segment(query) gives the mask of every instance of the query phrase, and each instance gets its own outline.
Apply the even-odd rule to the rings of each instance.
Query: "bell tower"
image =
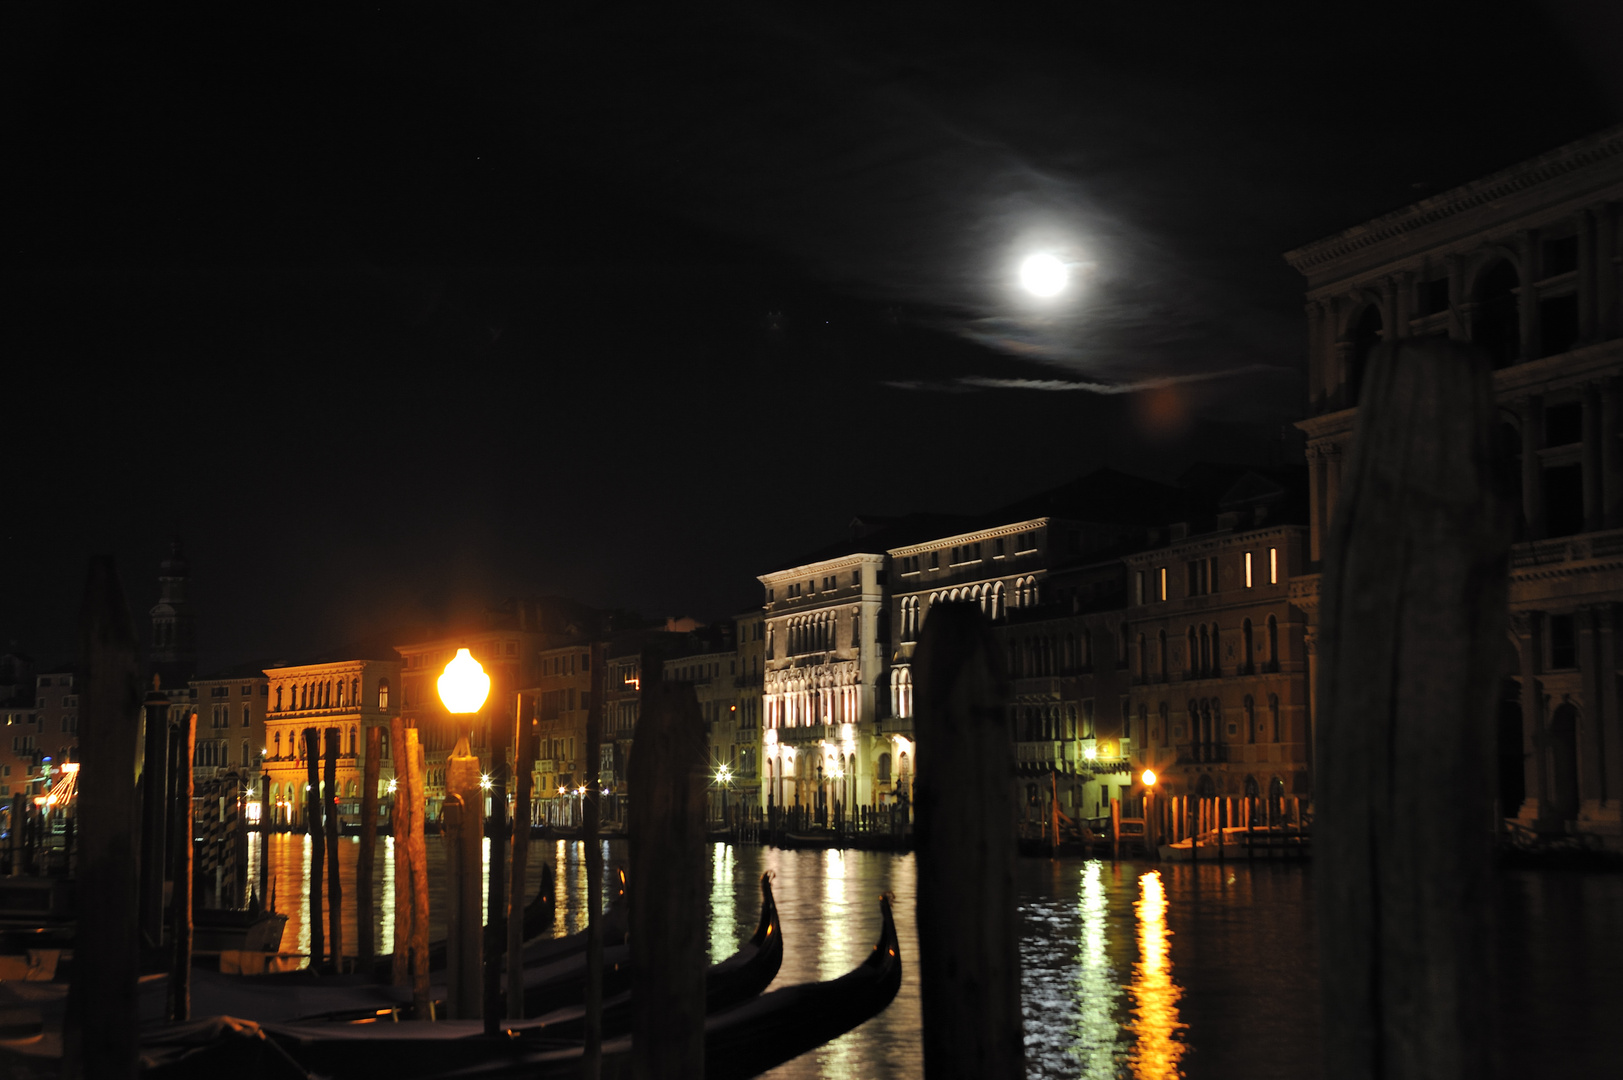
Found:
[[[151,626],[150,657],[153,671],[160,674],[166,687],[183,686],[195,672],[195,615],[187,594],[189,579],[189,564],[183,555],[181,541],[177,538],[172,542],[170,556],[160,564],[159,578],[160,596],[157,604],[150,609]]]

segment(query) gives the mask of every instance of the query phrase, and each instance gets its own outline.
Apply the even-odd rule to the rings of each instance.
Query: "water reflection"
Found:
[[[1133,1001],[1135,1044],[1130,1056],[1134,1076],[1144,1080],[1173,1080],[1184,1075],[1178,1066],[1185,1045],[1177,1036],[1184,1026],[1179,1019],[1177,1003],[1183,993],[1171,975],[1170,932],[1166,924],[1167,902],[1159,871],[1150,870],[1138,878],[1140,896],[1135,905],[1139,957],[1129,991]]]
[[[736,906],[734,901],[735,863],[732,845],[717,843],[712,846],[712,871],[710,943],[709,954],[712,962],[716,962],[732,954],[738,948]]]
[[[1092,859],[1082,867],[1078,907],[1080,934],[1075,991],[1078,1012],[1072,1032],[1073,1041],[1071,1055],[1077,1063],[1079,1076],[1088,1080],[1115,1078],[1119,1033],[1114,1011],[1121,994],[1107,950],[1108,899],[1103,879],[1104,863]]]

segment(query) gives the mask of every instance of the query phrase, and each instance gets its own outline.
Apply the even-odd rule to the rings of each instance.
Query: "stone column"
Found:
[[[1601,449],[1601,509],[1602,527],[1610,529],[1623,526],[1623,447],[1619,441],[1619,432],[1623,417],[1620,407],[1619,379],[1609,378],[1600,382],[1601,406],[1600,437]]]
[[[479,1019],[482,1014],[481,946],[482,930],[481,906],[482,874],[483,802],[478,759],[472,752],[466,729],[446,761],[446,810],[442,829],[447,848],[447,868],[451,886],[447,891],[447,1005],[454,1019]],[[456,722],[466,723],[473,718],[457,717]]]
[[[1323,491],[1325,476],[1323,456],[1318,447],[1310,447],[1306,453],[1310,472],[1310,559],[1317,564],[1321,558],[1321,541],[1325,526],[1322,510],[1324,500]]]
[[[1521,401],[1523,511],[1526,519],[1528,540],[1535,540],[1544,537],[1542,471],[1539,453],[1543,443],[1543,396],[1534,394]]]
[[[1449,282],[1450,308],[1448,323],[1449,339],[1462,342],[1469,340],[1469,330],[1464,314],[1465,297],[1463,263],[1458,254],[1446,255],[1444,261]]]
[[[1539,612],[1511,612],[1510,625],[1517,641],[1519,664],[1518,676],[1521,686],[1520,698],[1522,713],[1525,797],[1522,808],[1522,821],[1543,819],[1549,815],[1547,805],[1549,786],[1545,780],[1544,749],[1546,745],[1541,696],[1537,681],[1539,639],[1535,631],[1541,617]]]
[[[1407,314],[1399,309],[1403,306],[1399,283],[1400,277],[1386,276],[1381,279],[1380,284],[1381,304],[1384,311],[1384,325],[1383,341],[1392,342],[1408,336]],[[1401,278],[1408,277],[1404,273]]]
[[[1322,410],[1324,389],[1322,371],[1323,358],[1320,344],[1323,334],[1324,314],[1322,301],[1313,301],[1304,306],[1308,324],[1307,347],[1307,379],[1308,413],[1313,414]]]
[[[1599,386],[1593,382],[1585,385],[1582,395],[1582,459],[1584,531],[1596,531],[1602,527],[1604,507],[1602,475],[1602,444],[1604,428],[1602,417],[1602,405]]]
[[[1525,362],[1536,358],[1538,354],[1538,311],[1535,291],[1532,285],[1534,274],[1534,257],[1538,242],[1538,230],[1525,230],[1516,237],[1516,246],[1520,265],[1518,269],[1519,284],[1518,309],[1520,362]]]
[[[1596,340],[1608,340],[1623,332],[1623,326],[1619,326],[1619,298],[1615,242],[1615,218],[1617,211],[1615,204],[1599,203],[1590,208],[1595,224],[1595,296]]]
[[[1341,451],[1339,446],[1331,445],[1323,449],[1326,466],[1326,491],[1324,503],[1324,521],[1327,530],[1333,525],[1339,496],[1341,464]]]
[[[1596,217],[1586,208],[1574,214],[1578,252],[1577,279],[1578,315],[1578,345],[1589,344],[1597,340],[1595,315],[1596,309],[1595,283],[1596,279],[1594,230]]]
[[[1598,767],[1600,774],[1600,802],[1609,818],[1617,821],[1619,813],[1619,795],[1623,790],[1623,736],[1623,724],[1620,720],[1619,704],[1617,630],[1617,605],[1608,603],[1595,607],[1598,638],[1597,681],[1599,685],[1599,707],[1595,712],[1594,728],[1598,745]]]
[[[1334,344],[1334,383],[1328,398],[1334,410],[1345,409],[1355,404],[1351,399],[1350,373],[1353,356],[1353,342],[1338,336]]]
[[[1601,728],[1602,708],[1600,685],[1601,677],[1596,607],[1585,606],[1577,609],[1575,616],[1582,696],[1577,736],[1578,744],[1578,773],[1580,820],[1587,816],[1603,794],[1599,733]]]

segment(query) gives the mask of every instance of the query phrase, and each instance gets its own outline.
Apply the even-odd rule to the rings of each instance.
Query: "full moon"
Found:
[[[1045,253],[1029,255],[1021,264],[1020,277],[1022,285],[1032,294],[1043,297],[1055,296],[1066,287],[1069,273],[1064,263],[1053,256]]]

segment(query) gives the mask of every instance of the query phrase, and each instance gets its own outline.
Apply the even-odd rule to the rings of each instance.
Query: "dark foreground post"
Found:
[[[706,920],[703,850],[705,839],[705,723],[690,685],[668,685],[650,676],[655,664],[645,657],[641,711],[629,764],[630,938],[632,953],[633,1075],[639,1080],[704,1076],[705,930]]]
[[[417,729],[411,728],[406,731],[408,763],[410,818],[409,859],[411,866],[411,902],[412,906],[410,943],[413,1008],[417,1019],[433,1018],[429,984],[429,955],[428,932],[429,910],[426,862],[425,817],[426,813],[424,757]]]
[[[393,904],[394,910],[394,951],[392,955],[391,984],[396,987],[405,988],[411,985],[410,953],[412,938],[412,880],[413,866],[410,852],[412,803],[411,799],[410,762],[404,717],[394,716],[390,724],[391,761],[395,777],[395,790],[391,799],[391,824],[394,840],[395,871]]]
[[[917,902],[925,1075],[929,1077],[1024,1077],[1017,913],[1014,883],[1017,806],[1013,791],[1014,747],[1006,713],[1007,680],[989,628],[975,604],[944,603],[933,607],[913,663],[917,697],[918,765],[916,784]]]
[[[174,751],[171,767],[174,771],[176,797],[173,809],[174,849],[172,900],[173,949],[168,998],[169,1019],[178,1022],[189,1021],[189,983],[191,962],[194,861],[193,826],[194,775],[191,767],[195,756],[196,713],[188,708],[183,710],[178,729],[174,733]]]
[[[478,1019],[482,1016],[481,945],[481,854],[482,827],[480,772],[478,758],[473,754],[467,732],[463,733],[446,761],[444,815],[441,832],[446,845],[448,878],[447,901],[447,1005],[453,1019]],[[460,799],[460,809],[454,819],[451,811]]]
[[[523,1018],[523,995],[516,987],[517,977],[511,973],[523,971],[523,913],[530,841],[530,802],[535,758],[535,740],[531,735],[529,718],[525,712],[523,696],[518,697],[515,728],[516,782],[512,844],[512,865],[507,944],[509,981],[510,987],[507,998],[507,1017],[514,1019]]]
[[[1483,356],[1456,345],[1404,343],[1378,353],[1367,381],[1350,466],[1327,547],[1324,577],[1315,853],[1324,1014],[1324,1066],[1327,1079],[1470,1077],[1490,1074],[1485,1008],[1490,1005],[1486,907],[1490,861],[1492,716],[1504,647],[1510,507],[1493,444],[1497,426],[1489,365]]]
[[[311,846],[311,853],[307,925],[310,929],[310,968],[319,971],[325,958],[322,889],[325,859],[325,850],[320,782],[320,746],[318,730],[312,727],[304,730],[307,772],[306,815],[306,830]]]
[[[77,941],[78,955],[95,958],[94,964],[82,964],[69,986],[63,1043],[63,1074],[71,1080],[135,1077],[137,1062],[136,1018],[139,945],[136,851],[131,825],[140,819],[134,777],[141,705],[135,637],[123,591],[110,556],[91,562],[81,614],[82,655],[86,676],[79,734],[81,770],[78,804],[80,852]],[[165,756],[159,743],[158,762]]]
[[[503,1012],[501,980],[507,942],[506,905],[506,849],[507,749],[500,740],[494,742],[491,767],[491,813],[489,871],[486,905],[487,916],[483,942],[483,1009],[485,1035],[494,1037],[500,1029]],[[520,972],[515,971],[514,980],[517,985]]]
[[[330,726],[325,733],[324,781],[322,798],[328,867],[328,909],[331,968],[336,973],[343,973],[342,941],[342,888],[339,863],[339,850],[338,789],[336,779],[336,765],[340,750],[341,730]]]
[[[163,939],[163,888],[167,842],[165,794],[168,752],[168,696],[158,688],[156,675],[154,685],[143,701],[144,727],[144,747],[141,777],[141,810],[140,915],[142,936],[153,949],[160,947]]]
[[[585,747],[585,797],[582,835],[584,844],[588,891],[588,910],[583,1078],[597,1080],[601,1070],[601,1022],[603,949],[601,919],[603,857],[599,841],[600,807],[599,763],[604,713],[603,698],[606,687],[604,668],[605,647],[594,643],[588,653],[592,667]]]
[[[374,938],[376,922],[376,906],[372,879],[375,860],[382,733],[381,726],[374,725],[367,728],[360,814],[360,841],[357,864],[356,895],[357,970],[370,975],[374,954]]]

